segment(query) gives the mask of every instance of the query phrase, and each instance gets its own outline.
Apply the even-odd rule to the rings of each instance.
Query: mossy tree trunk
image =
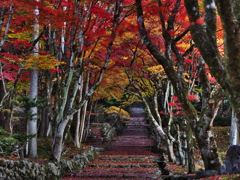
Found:
[[[205,0],[205,24],[199,24],[195,23],[198,18],[200,18],[201,14],[199,9],[198,0],[185,0],[185,5],[191,22],[191,26],[190,28],[193,39],[202,55],[209,67],[212,75],[216,78],[219,84],[221,85],[229,99],[232,108],[237,118],[240,119],[240,94],[239,90],[240,86],[240,24],[240,4],[239,0],[228,0],[230,1],[220,0],[216,1],[216,7],[213,0]],[[225,37],[224,46],[224,56],[221,56],[217,45],[216,38],[216,10],[220,16],[222,22],[224,33],[224,39]]]

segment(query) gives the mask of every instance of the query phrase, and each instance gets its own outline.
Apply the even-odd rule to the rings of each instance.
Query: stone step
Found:
[[[123,179],[134,178],[139,179],[137,178],[147,179],[145,178],[152,179],[159,179],[160,177],[160,175],[155,172],[156,173],[148,173],[150,174],[142,173],[131,173],[125,172],[127,173],[111,171],[106,172],[104,171],[100,171],[98,172],[87,172],[89,173],[81,172],[76,173],[73,175],[72,173],[71,177],[77,177],[98,178],[119,178]]]
[[[132,146],[135,147],[133,146],[137,147],[141,147],[144,146],[146,146],[144,147],[149,146],[147,147],[155,145],[154,144],[154,142],[152,141],[147,141],[139,142],[135,142],[131,141],[127,142],[123,143],[125,142],[118,141],[120,142],[117,142],[116,141],[115,146],[119,147],[120,146],[126,146],[125,143],[129,143],[128,144],[128,147]]]
[[[126,157],[114,157],[110,158],[106,157],[98,157],[94,159],[93,163],[104,162],[104,163],[113,162],[124,162],[139,163],[153,162],[153,160],[148,158],[144,158],[134,157],[130,158]]]
[[[147,134],[134,135],[132,134],[133,135],[126,134],[122,134],[122,135],[115,137],[112,139],[125,138],[149,138]]]
[[[100,159],[100,158],[107,159],[143,159],[141,158],[145,159],[149,159],[152,160],[157,158],[159,156],[155,155],[151,155],[147,156],[143,155],[109,155],[99,154],[94,157]]]
[[[123,141],[121,142],[127,142],[132,140],[147,141],[151,141],[154,139],[151,139],[145,136],[122,136],[124,137],[120,137],[116,138]]]
[[[126,127],[124,132],[129,129],[133,129],[137,130],[140,129],[138,130],[143,130],[147,131],[147,128],[142,126],[138,126],[130,125],[132,126],[128,126]]]
[[[100,167],[109,168],[131,168],[142,167],[144,168],[157,167],[157,164],[155,163],[134,163],[128,162],[126,165],[126,162],[117,162],[119,163],[111,162],[106,163],[102,162],[97,162],[99,163],[91,163],[86,166],[91,167],[96,167],[96,168]]]
[[[105,150],[104,154],[113,155],[134,155],[132,154],[137,155],[143,155],[150,156],[148,155],[153,155],[156,153],[151,152],[149,146],[143,146],[139,147],[131,146],[118,146],[117,148],[114,146],[109,146],[105,148]]]
[[[95,172],[96,174],[100,172],[105,173],[113,172],[113,171],[117,173],[133,173],[137,174],[140,173],[151,174],[160,172],[158,168],[157,167],[145,168],[140,167],[134,168],[118,168],[120,169],[112,168],[107,168],[109,169],[103,168],[96,168],[88,167],[84,170],[81,170],[77,173],[93,173]]]
[[[123,135],[126,134],[127,135],[129,132],[133,132],[134,131],[136,133],[137,136],[139,134],[140,135],[140,134],[148,134],[146,129],[138,129],[136,128],[136,129],[131,128],[131,129],[129,128],[129,129],[126,129],[124,130],[124,134]],[[140,133],[140,134],[139,133]]]
[[[146,136],[118,136],[120,137],[113,139],[116,140],[121,140],[123,142],[128,142],[130,140],[131,141],[132,140],[137,142],[142,141],[153,141],[153,139],[151,139]]]

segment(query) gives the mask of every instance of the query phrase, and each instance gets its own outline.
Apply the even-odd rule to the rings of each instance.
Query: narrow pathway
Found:
[[[122,135],[115,137],[113,142],[108,145],[105,149],[104,153],[96,155],[94,161],[88,164],[84,169],[71,174],[72,179],[114,179],[160,179],[160,173],[158,165],[153,161],[159,158],[159,155],[152,152],[150,147],[154,145],[154,141],[148,137],[147,126],[145,119],[143,115],[143,108],[133,108],[132,110],[131,117],[127,124],[127,126]]]

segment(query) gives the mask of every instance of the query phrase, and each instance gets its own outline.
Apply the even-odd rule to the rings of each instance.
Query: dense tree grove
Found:
[[[80,148],[88,132],[90,119],[96,118],[106,108],[111,105],[119,107],[108,108],[107,113],[126,107],[135,102],[143,102],[158,143],[159,150],[166,147],[169,161],[177,162],[188,167],[189,174],[195,172],[194,158],[193,133],[199,147],[206,171],[214,169],[220,171],[222,163],[213,133],[211,128],[217,116],[227,116],[232,113],[236,123],[240,117],[239,84],[238,61],[240,61],[239,28],[240,15],[239,2],[235,0],[226,1],[222,0],[200,0],[111,0],[107,1],[101,0],[43,0],[2,0],[0,7],[0,127],[12,135],[19,133],[24,137],[19,145],[19,149],[25,149],[21,156],[37,158],[37,138],[52,137],[52,158],[59,162],[64,149],[64,142],[70,139],[76,148]],[[239,143],[237,124],[232,130],[232,144]],[[229,103],[231,107],[223,109]]]

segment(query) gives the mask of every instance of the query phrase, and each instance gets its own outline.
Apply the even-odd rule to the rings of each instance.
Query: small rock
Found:
[[[225,162],[226,168],[226,173],[231,174],[235,174],[240,173],[240,145],[234,145],[230,146],[227,152],[226,157],[226,164]]]
[[[218,175],[218,171],[216,170],[204,170],[206,171],[202,170],[204,171],[197,171],[196,176],[197,179],[208,177],[214,176]]]
[[[0,166],[5,167],[6,165],[6,161],[4,159],[0,159]]]

